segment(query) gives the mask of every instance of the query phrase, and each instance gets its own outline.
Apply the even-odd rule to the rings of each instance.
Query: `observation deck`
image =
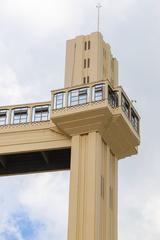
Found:
[[[112,150],[119,159],[137,153],[137,147],[140,143],[139,128],[139,124],[140,118],[130,99],[128,97],[121,86],[113,89],[109,81],[107,80],[75,87],[57,90],[52,92],[52,113],[51,118],[53,122],[61,131],[65,134],[69,136],[73,136],[77,134],[86,134],[87,132],[96,131],[100,132],[103,139],[106,143],[108,143]]]

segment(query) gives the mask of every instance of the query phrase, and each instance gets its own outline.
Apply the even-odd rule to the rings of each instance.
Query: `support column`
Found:
[[[108,154],[108,148],[102,139],[99,133],[95,132],[93,132],[83,135],[77,135],[72,137],[72,146],[71,163],[70,186],[69,216],[68,227],[68,240],[116,240],[114,237],[111,239],[111,234],[109,228],[111,221],[109,211],[109,194],[110,178],[108,177],[109,173],[110,154]]]

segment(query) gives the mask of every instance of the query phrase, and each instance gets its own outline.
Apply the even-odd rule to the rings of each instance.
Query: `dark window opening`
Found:
[[[87,50],[87,42],[85,40],[84,49]]]
[[[137,118],[135,111],[134,113],[133,109],[131,109],[131,123],[133,127],[134,127],[137,132],[139,132],[139,121],[138,116]]]
[[[128,101],[122,92],[121,102],[122,108],[122,109],[125,114],[129,119],[130,116],[130,106]]]
[[[104,84],[100,84],[95,86],[94,85],[92,92],[92,101],[100,101],[104,99]]]
[[[89,41],[88,41],[88,48],[89,50],[91,46],[91,42]]]
[[[118,107],[118,96],[117,92],[112,90],[110,86],[108,86],[108,101],[111,107],[114,108]]]
[[[90,65],[90,58],[88,58],[87,62],[87,66],[89,69]]]

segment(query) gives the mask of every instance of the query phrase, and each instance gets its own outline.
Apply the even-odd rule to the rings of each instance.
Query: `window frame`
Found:
[[[50,119],[50,105],[37,105],[39,106],[34,106],[32,109],[32,122],[36,122],[49,121]],[[47,110],[47,111],[44,110],[48,109]],[[38,110],[40,111],[37,111]]]
[[[53,109],[57,110],[60,109],[61,109],[65,107],[65,97],[66,93],[64,92],[58,92],[54,94],[53,99]],[[59,99],[57,99],[58,94],[59,95],[63,96]],[[58,100],[59,102],[60,103],[57,102]]]
[[[27,107],[17,107],[19,108],[15,108],[10,111],[12,111],[11,116],[11,124],[15,125],[20,124],[24,124],[29,122],[29,108]]]
[[[127,117],[128,118],[130,118],[130,106],[129,102],[123,93],[122,91],[121,96],[121,107],[123,111]]]
[[[72,107],[80,105],[87,104],[89,101],[89,88],[87,87],[82,87],[84,88],[73,89],[68,92],[68,101],[67,105],[68,107]]]
[[[108,84],[108,101],[109,105],[113,108],[117,108],[119,104],[119,101],[117,91],[114,91]]]
[[[131,110],[131,120],[130,118],[131,122],[131,123],[135,130],[139,133],[139,119],[134,110],[133,109],[132,107]]]
[[[0,126],[4,126],[8,124],[8,114],[9,110],[7,109],[0,109]],[[3,119],[3,114],[5,116]]]
[[[105,84],[103,83],[99,83],[101,84],[97,84],[93,86],[92,87],[92,102],[94,102],[103,101],[105,98]],[[101,88],[101,91],[100,89],[98,90],[95,88]],[[100,96],[99,94],[100,92]],[[95,91],[96,90],[98,91]],[[98,96],[95,96],[96,95]]]

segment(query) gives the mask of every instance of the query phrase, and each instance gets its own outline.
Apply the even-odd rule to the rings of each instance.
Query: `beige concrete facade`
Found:
[[[100,32],[96,32],[85,36],[79,36],[74,39],[67,41],[66,52],[65,76],[65,88],[88,83],[104,80],[108,79],[115,88],[118,84],[118,63],[116,59],[117,58],[113,58],[109,44],[104,41],[102,36]]]
[[[78,239],[76,240],[97,239],[105,240],[110,239],[117,239],[117,162],[116,158],[112,153],[109,147],[103,142],[101,135],[97,132],[92,132],[82,135],[77,135],[72,138],[72,152],[71,165],[70,188],[69,226],[68,237],[69,240]]]
[[[29,121],[27,123],[15,124],[10,123],[5,125],[0,126],[0,154],[6,154],[17,153],[28,152],[48,150],[50,149],[65,148],[71,147],[71,140],[59,131],[55,125],[50,120],[46,121],[32,122],[32,110],[35,106],[37,107],[42,106],[51,105],[51,102],[41,102],[39,103],[25,104],[10,106],[6,106],[0,107],[0,110],[4,109],[8,110],[8,117],[10,122],[12,110],[17,109],[23,109],[24,107],[29,109],[28,112],[28,117]]]
[[[9,158],[10,154],[30,153],[40,151],[47,165],[55,156],[67,156],[66,153],[61,154],[53,151],[50,159],[45,151],[66,149],[71,151],[70,166],[70,185],[69,208],[68,231],[68,240],[117,240],[117,206],[118,178],[118,160],[132,155],[137,153],[140,142],[140,131],[139,124],[140,118],[132,103],[122,88],[118,84],[118,62],[112,55],[109,44],[105,43],[100,33],[93,33],[86,36],[79,36],[74,39],[67,41],[65,74],[65,88],[52,91],[52,98],[50,102],[1,107],[0,110],[0,173],[2,168],[5,168],[7,176],[7,166],[9,166]],[[39,163],[40,164],[38,169],[43,170],[43,164]],[[64,169],[62,164],[55,169]],[[54,165],[47,169],[55,170]],[[12,173],[12,167],[9,172]],[[33,170],[27,170],[29,173]],[[5,175],[5,171],[1,172]],[[68,165],[64,168],[67,169]]]

